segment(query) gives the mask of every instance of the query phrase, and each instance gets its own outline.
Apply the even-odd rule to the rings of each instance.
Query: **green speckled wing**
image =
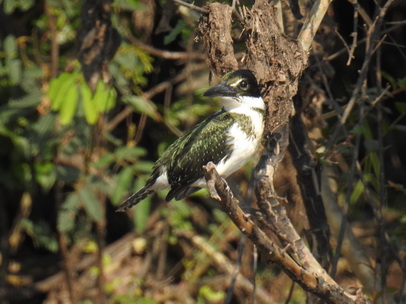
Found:
[[[232,148],[230,144],[227,144],[228,138],[228,130],[236,122],[234,117],[228,112],[220,111],[196,126],[183,136],[174,142],[165,152],[157,163],[158,166],[163,165],[167,166],[168,180],[172,188],[165,199],[168,201],[174,198],[181,198],[190,193],[188,187],[205,174],[202,167],[210,161],[216,164],[220,162],[223,158],[230,154]]]

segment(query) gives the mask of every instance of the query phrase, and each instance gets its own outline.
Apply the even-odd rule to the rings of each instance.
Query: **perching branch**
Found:
[[[209,162],[204,168],[205,172],[205,176],[210,193],[215,193],[220,199],[219,203],[223,211],[227,213],[230,218],[234,223],[257,247],[265,259],[270,262],[277,263],[291,278],[305,289],[330,303],[371,303],[360,293],[353,296],[344,291],[324,270],[314,258],[304,245],[297,247],[287,245],[283,250],[274,243],[256,223],[255,216],[242,210],[239,202],[233,195],[225,180],[220,177],[213,162]],[[269,203],[276,198],[266,196],[266,187],[271,187],[266,176],[262,176],[261,181],[263,191],[261,195],[261,204],[267,205],[271,215],[275,211],[274,215],[267,218],[272,221],[272,226],[278,227],[280,235],[289,235],[291,228],[286,226],[286,219],[283,215],[283,209],[277,210]],[[295,241],[301,242],[300,238]]]

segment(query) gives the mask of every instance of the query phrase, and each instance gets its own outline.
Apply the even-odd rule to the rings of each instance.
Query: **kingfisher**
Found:
[[[153,167],[151,176],[140,190],[129,197],[123,204],[118,207],[117,212],[125,211],[137,204],[155,191],[170,188],[165,200],[168,202],[173,199],[179,200],[202,188],[207,187],[203,167],[210,161],[214,163],[220,176],[225,178],[245,165],[258,150],[264,130],[265,104],[261,96],[257,81],[252,71],[243,69],[227,73],[220,84],[207,90],[203,95],[209,97],[219,97],[223,108],[192,128],[172,143],[157,161]]]

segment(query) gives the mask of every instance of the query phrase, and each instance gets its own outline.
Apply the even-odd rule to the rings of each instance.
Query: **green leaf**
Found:
[[[3,6],[4,12],[8,15],[12,14],[14,10],[15,6],[15,0],[4,0],[4,4]]]
[[[34,0],[21,0],[20,3],[20,7],[22,11],[25,11],[31,8],[34,4]]]
[[[103,109],[102,105],[107,105],[109,99],[109,95],[107,90],[104,87],[104,85],[101,86],[102,82],[99,82],[96,92],[93,98],[93,99],[98,111],[104,113],[104,107]]]
[[[97,85],[95,94],[93,98],[93,102],[96,106],[99,113],[105,113],[110,110],[115,106],[116,98],[116,92],[114,88],[107,88],[105,85],[103,81],[99,81]]]
[[[59,165],[58,167],[57,165],[57,179],[66,183],[74,183],[79,179],[80,173],[79,169],[69,166],[63,166]]]
[[[370,162],[371,162],[373,170],[374,170],[374,175],[378,177],[380,173],[380,167],[381,169],[379,158],[377,153],[371,152],[368,156]]]
[[[50,227],[48,223],[43,221],[38,222],[34,222],[24,217],[21,222],[21,226],[25,231],[33,240],[35,246],[40,246],[52,252],[56,252],[58,249],[58,244],[55,236]]]
[[[101,157],[100,158],[95,164],[96,168],[104,168],[108,166],[114,162],[115,160],[115,156],[111,153],[107,154],[106,154]]]
[[[115,4],[113,5],[120,9],[132,11],[138,10],[142,7],[140,3],[143,3],[137,0],[115,0],[113,3]]]
[[[187,23],[183,20],[180,19],[170,33],[164,37],[164,43],[165,45],[169,44],[175,40],[179,34],[181,34],[187,25]]]
[[[222,301],[224,300],[226,295],[224,291],[217,291],[213,290],[210,286],[206,285],[203,285],[199,290],[199,295],[203,297],[206,300],[211,302],[215,301],[216,302]]]
[[[68,73],[62,73],[56,78],[52,78],[49,83],[47,94],[47,96],[54,104],[55,99],[56,99],[60,92],[61,88],[65,82],[70,76],[72,74]]]
[[[188,217],[191,216],[191,211],[189,207],[185,201],[183,200],[181,200],[176,203],[176,208],[177,212],[184,217]]]
[[[31,124],[33,130],[34,130],[38,137],[42,139],[47,136],[52,136],[53,139],[54,137],[55,136],[50,134],[54,132],[55,115],[51,114],[47,115],[43,115],[39,117],[37,121],[35,123]],[[49,144],[53,144],[53,141],[49,142],[48,141],[43,143],[49,145]],[[38,101],[40,98],[40,96],[38,96]],[[32,95],[27,95],[30,96]]]
[[[29,94],[24,95],[20,97],[11,99],[9,101],[9,106],[15,108],[19,109],[19,111],[21,111],[27,108],[33,108],[37,107],[40,102],[41,97],[42,95],[40,91],[34,91]]]
[[[401,114],[402,114],[406,113],[406,103],[404,102],[397,102],[396,101],[395,106]]]
[[[154,165],[154,163],[149,161],[139,161],[132,165],[132,168],[136,171],[146,173],[151,173],[152,169],[152,168]]]
[[[184,200],[180,200],[175,203],[170,205],[169,213],[167,217],[169,223],[172,228],[175,228],[187,230],[194,230],[193,226],[190,221],[189,217],[191,216],[191,211],[187,204]],[[158,194],[161,195],[163,194],[163,191],[159,191]]]
[[[45,191],[49,191],[52,187],[54,184],[56,180],[56,171],[53,163],[49,162],[46,162],[42,163],[38,161],[34,163],[35,175],[35,179],[41,186]]]
[[[70,86],[66,93],[65,98],[61,106],[59,114],[60,116],[60,122],[62,125],[66,125],[70,123],[73,118],[77,108],[78,100],[78,89],[76,85],[71,85],[73,86]]]
[[[73,85],[76,78],[73,74],[69,73],[62,73],[58,78],[51,80],[50,85],[50,87],[48,91],[48,97],[50,98],[52,105],[52,110],[57,111],[58,111],[66,99],[66,94],[70,89]]]
[[[214,218],[218,223],[222,223],[228,220],[229,219],[226,213],[218,209],[213,209],[213,214]]]
[[[127,192],[130,187],[131,182],[133,178],[133,173],[131,168],[130,167],[126,167],[120,171],[116,178],[116,186],[112,195],[111,199],[113,204],[116,205],[122,200],[123,196],[123,194]]]
[[[21,83],[22,75],[22,67],[21,60],[19,59],[11,59],[13,60],[9,60],[7,66],[9,70],[9,73],[10,81],[12,85],[16,85]]]
[[[75,226],[75,217],[80,206],[79,204],[80,200],[78,195],[75,191],[74,193],[69,194],[65,200],[62,204],[60,211],[58,212],[57,225],[59,231],[63,233],[65,233],[73,230]]]
[[[364,146],[367,151],[378,151],[380,147],[380,144],[378,140],[372,139],[366,139],[364,142]]]
[[[100,113],[105,113],[115,107],[117,94],[115,89],[113,88],[111,88],[107,90],[107,97],[108,98],[101,100],[105,102],[101,102],[97,103],[98,109]]]
[[[96,106],[93,100],[91,91],[87,84],[83,81],[80,85],[81,99],[83,107],[84,114],[86,121],[89,125],[93,125],[97,121],[98,117],[98,111]]]
[[[359,199],[363,193],[364,191],[364,185],[362,181],[360,180],[358,180],[355,185],[350,197],[350,204],[355,204]]]
[[[12,172],[14,178],[19,182],[20,186],[27,187],[31,184],[33,178],[32,175],[32,171],[30,165],[26,163],[22,162],[13,162],[11,165],[10,171]]]
[[[135,160],[142,156],[146,155],[146,150],[142,148],[138,147],[131,147],[123,146],[125,147],[120,147],[116,150],[114,154],[117,159],[117,161],[130,160]]]
[[[389,81],[392,88],[395,89],[397,88],[397,84],[396,80],[393,76],[388,73],[384,71],[382,71],[382,75],[385,79]]]
[[[21,11],[25,11],[32,7],[34,2],[33,0],[17,0],[19,1],[13,0],[4,0],[4,11],[7,14],[12,14],[16,9],[20,9]],[[3,2],[3,1],[0,1],[0,5]]]
[[[143,233],[146,229],[150,213],[151,205],[151,197],[149,196],[133,208],[134,210],[134,224],[136,232],[141,233]]]
[[[157,111],[156,105],[151,101],[139,96],[129,95],[122,97],[123,102],[124,102],[132,106],[135,112],[142,113],[140,114],[145,114],[155,120],[159,120],[160,116],[158,112]]]
[[[401,89],[406,90],[406,77],[402,78],[398,80],[398,85]]]
[[[11,58],[15,58],[17,53],[17,48],[18,50],[16,38],[12,35],[8,35],[4,40],[3,44],[5,53],[6,53],[6,57]]]
[[[137,232],[140,233],[144,232],[146,228],[150,213],[151,203],[151,196],[149,196],[133,208],[134,216],[134,225]],[[146,180],[142,178],[138,178],[136,181],[135,185],[135,189],[139,189],[145,185],[146,181]]]
[[[103,219],[103,214],[101,210],[101,207],[97,198],[89,188],[81,188],[78,192],[79,198],[85,209],[87,214],[95,221],[99,221]]]

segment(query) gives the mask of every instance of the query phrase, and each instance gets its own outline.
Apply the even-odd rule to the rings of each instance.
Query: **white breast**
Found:
[[[255,153],[258,149],[262,136],[264,129],[264,125],[263,116],[256,111],[252,110],[247,113],[246,111],[244,114],[249,114],[252,120],[253,125],[252,125],[254,132],[253,136],[248,136],[241,128],[238,124],[233,125],[229,130],[230,138],[230,142],[233,146],[233,151],[231,155],[227,158],[223,159],[217,166],[217,170],[222,177],[226,177],[242,167],[253,157]]]
[[[258,149],[264,130],[264,116],[256,110],[253,110],[252,107],[247,104],[243,104],[239,103],[239,106],[230,107],[227,111],[246,115],[250,116],[254,132],[253,136],[247,136],[246,131],[245,133],[237,123],[229,128],[230,141],[229,142],[232,146],[233,152],[222,160],[216,165],[219,175],[223,177],[227,177],[231,174],[245,165],[254,155]],[[255,101],[254,106],[261,109],[265,108],[262,98],[251,98]],[[206,187],[206,183],[204,178],[201,178],[193,184],[193,186],[202,187]],[[232,102],[231,101],[227,104],[230,106]]]

